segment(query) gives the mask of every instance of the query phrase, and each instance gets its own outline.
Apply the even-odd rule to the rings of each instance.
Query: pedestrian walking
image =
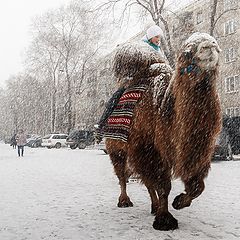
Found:
[[[23,156],[24,152],[24,147],[27,142],[25,133],[24,132],[21,128],[18,132],[18,134],[16,136],[17,145],[18,149],[18,156],[20,156],[18,157]]]

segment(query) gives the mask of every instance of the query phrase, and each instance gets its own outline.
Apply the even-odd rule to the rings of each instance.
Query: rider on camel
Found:
[[[102,138],[101,134],[97,134],[102,131],[107,122],[107,120],[113,111],[117,104],[118,104],[119,100],[126,89],[127,88],[126,84],[123,86],[119,87],[118,89],[109,100],[106,105],[105,109],[97,125],[95,125],[97,128],[96,141],[97,143],[101,142]],[[147,29],[145,36],[141,40],[146,43],[153,48],[155,53],[156,51],[167,63],[167,60],[160,46],[160,42],[161,40],[164,36],[162,29],[158,26],[157,25],[153,25]]]

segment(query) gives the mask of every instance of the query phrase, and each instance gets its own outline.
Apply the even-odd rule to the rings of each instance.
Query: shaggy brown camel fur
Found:
[[[157,83],[162,80],[161,73],[158,77],[150,78],[141,78],[151,82],[150,87],[136,107],[133,123],[131,127],[128,142],[125,143],[119,140],[107,139],[106,145],[121,187],[121,193],[119,197],[118,207],[129,207],[133,205],[127,194],[126,187],[126,183],[130,173],[136,174],[147,188],[151,198],[151,212],[156,215],[153,225],[154,229],[161,230],[169,230],[178,228],[178,222],[168,210],[168,196],[171,189],[171,179],[179,176],[185,185],[185,192],[175,197],[172,206],[176,209],[181,209],[190,206],[192,200],[200,195],[204,189],[204,179],[207,175],[210,167],[211,157],[217,135],[220,131],[221,121],[221,112],[220,105],[216,89],[216,84],[219,66],[218,62],[220,49],[215,39],[206,34],[194,33],[186,42],[182,48],[178,57],[175,72],[164,95],[158,87]],[[118,73],[121,66],[118,65]],[[159,92],[156,97],[156,92]]]

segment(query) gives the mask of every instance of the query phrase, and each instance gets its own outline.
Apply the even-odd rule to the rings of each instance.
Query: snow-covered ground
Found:
[[[193,202],[191,207],[178,211],[171,208],[171,203],[174,197],[184,189],[180,181],[173,181],[173,187],[170,197],[170,211],[179,220],[179,230],[165,232],[157,231],[152,228],[154,217],[150,213],[150,200],[146,189],[138,183],[128,183],[129,195],[135,207],[123,209],[116,207],[119,191],[118,183],[108,156],[101,151],[88,149],[84,150],[56,149],[34,149],[26,148],[24,157],[17,157],[17,153],[8,145],[0,144],[0,240],[38,240],[42,239],[51,240],[86,240],[90,239],[141,240],[161,239],[166,240],[222,239],[227,240],[240,239],[240,161],[223,162],[213,163],[209,176],[206,181],[206,188],[203,194]]]

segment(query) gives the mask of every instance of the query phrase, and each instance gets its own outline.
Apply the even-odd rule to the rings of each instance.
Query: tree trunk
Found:
[[[52,93],[52,97],[51,110],[51,132],[55,132],[55,128],[56,116],[56,89],[55,86]]]
[[[213,0],[212,10],[210,18],[210,28],[209,33],[212,37],[213,35],[213,34],[215,26],[215,19],[217,8],[218,0]]]
[[[69,134],[72,128],[72,98],[71,83],[71,79],[68,73],[69,72],[66,72],[67,84],[67,94],[68,98],[67,111],[67,133]]]

